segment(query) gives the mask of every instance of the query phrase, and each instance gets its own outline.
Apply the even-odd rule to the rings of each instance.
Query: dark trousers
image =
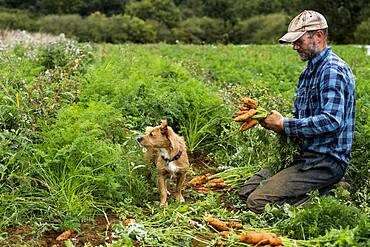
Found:
[[[251,211],[258,213],[263,212],[265,205],[269,203],[273,203],[279,205],[286,203],[294,205],[299,205],[308,201],[309,197],[307,193],[317,189],[322,194],[326,193],[333,185],[341,180],[345,172],[339,162],[326,155],[308,152],[304,152],[303,154],[294,159],[293,164],[289,167],[284,169],[272,176],[268,169],[263,169],[251,177],[239,190],[239,195],[246,200],[247,206]]]

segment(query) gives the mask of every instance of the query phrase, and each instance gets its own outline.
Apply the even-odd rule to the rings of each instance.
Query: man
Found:
[[[307,193],[317,189],[321,195],[328,192],[333,184],[339,182],[344,175],[348,165],[349,161],[354,133],[355,111],[355,84],[352,72],[348,65],[327,46],[328,26],[324,16],[314,11],[303,11],[291,21],[287,32],[279,41],[283,43],[292,43],[293,49],[298,52],[301,60],[308,61],[307,68],[300,74],[293,110],[294,118],[284,118],[278,111],[274,111],[260,124],[267,129],[295,138],[295,137],[303,139],[303,146],[300,155],[295,158],[292,165],[271,177],[267,169],[263,169],[248,180],[239,191],[239,195],[246,200],[248,209],[260,214],[267,203],[274,203],[278,205],[286,203],[298,205],[309,200]]]

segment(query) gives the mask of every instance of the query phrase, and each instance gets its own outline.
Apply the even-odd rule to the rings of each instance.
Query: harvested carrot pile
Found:
[[[203,184],[208,181],[208,177],[211,175],[208,173],[206,174],[204,174],[200,176],[195,177],[190,181],[190,185],[191,184],[194,186],[199,186]]]
[[[241,125],[239,130],[242,132],[251,128],[258,124],[258,120],[263,119],[267,117],[267,112],[264,108],[260,107],[258,101],[250,98],[245,97],[241,99],[244,105],[240,107],[239,108],[240,112],[239,110],[235,115],[234,120],[237,122],[242,122],[243,124]]]
[[[209,175],[208,173],[203,175],[195,177],[190,181],[190,184],[196,187],[196,191],[201,193],[205,193],[211,191],[209,190],[214,190],[226,188],[228,186],[227,185],[223,179],[209,179],[210,173]]]
[[[283,246],[282,240],[276,234],[268,232],[254,232],[250,232],[244,233],[240,235],[240,241],[246,243],[251,244],[256,247],[258,246],[262,246],[266,247],[271,246]]]

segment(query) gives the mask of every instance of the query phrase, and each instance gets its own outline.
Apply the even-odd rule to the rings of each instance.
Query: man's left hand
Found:
[[[260,121],[260,123],[264,128],[272,130],[278,133],[279,132],[283,131],[284,123],[284,118],[278,111],[272,110],[272,113],[265,118],[265,119]]]

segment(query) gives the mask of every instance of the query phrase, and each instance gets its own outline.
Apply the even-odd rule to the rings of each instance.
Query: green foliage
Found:
[[[362,22],[358,25],[355,32],[354,31],[355,42],[361,44],[369,44],[370,42],[370,38],[368,34],[369,34],[370,30],[370,17],[369,19]]]
[[[38,1],[36,6],[35,6],[40,13],[47,14],[69,14],[78,13],[78,11],[86,6],[86,1],[80,0],[64,0],[58,1],[40,0],[42,1]]]
[[[0,30],[12,30],[21,29],[32,30],[33,26],[35,25],[35,21],[32,18],[29,13],[22,11],[13,12],[1,11],[0,9]]]
[[[282,1],[274,0],[259,0],[255,1],[251,0],[236,0],[233,6],[236,17],[242,19],[247,19],[253,17],[253,16],[264,15],[280,12],[284,9],[282,8],[288,6],[283,6]]]
[[[191,78],[190,74],[179,65],[171,64],[170,60],[156,55],[155,47],[144,49],[138,46],[115,47],[114,55],[96,68],[94,68],[95,74],[91,79],[92,83],[86,88],[86,95],[94,95],[98,98],[102,97],[115,105],[126,119],[126,124],[141,131],[147,126],[157,125],[161,119],[167,119],[170,125],[184,134],[193,148],[203,146],[199,143],[206,143],[215,139],[217,134],[217,127],[222,112],[221,103],[221,98],[211,89],[198,80]],[[112,75],[111,81],[107,81],[107,75]],[[130,59],[121,61],[122,55]],[[100,79],[103,75],[105,80]]]
[[[133,1],[129,2],[126,6],[126,14],[137,17],[143,20],[154,20],[170,28],[177,26],[180,20],[180,11],[173,2],[172,0],[146,0],[142,1]]]
[[[181,42],[188,43],[196,44],[209,43],[227,43],[227,37],[225,25],[224,21],[220,19],[214,19],[207,17],[194,17],[184,20],[186,21],[181,22],[179,27],[174,30],[174,35],[177,40]]]
[[[156,41],[156,34],[155,30],[151,24],[140,19],[136,17],[115,15],[110,19],[111,24],[108,41],[115,43],[123,43],[127,42],[142,43],[150,43]]]
[[[74,15],[70,14],[72,15],[49,15],[41,17],[37,20],[37,24],[39,31],[58,35],[62,33],[63,33],[68,37],[72,37],[77,36],[78,33],[84,29],[82,19],[79,15]]]
[[[109,18],[99,12],[96,12],[83,19],[83,22],[82,29],[76,30],[79,32],[74,34],[79,38],[79,41],[87,42],[89,41],[96,42],[101,42],[108,41],[107,37],[109,36],[109,31],[110,23]]]
[[[283,13],[275,13],[270,15],[260,16],[255,16],[248,19],[239,21],[233,28],[230,35],[232,44],[233,43],[239,44],[244,43],[252,43],[256,44],[269,43],[277,43],[279,38],[286,32],[287,26],[289,22],[289,19],[287,15]]]
[[[45,47],[41,46],[30,46],[25,47],[18,45],[12,50],[4,50],[1,59],[1,84],[3,88],[0,106],[4,113],[0,121],[1,130],[0,134],[1,146],[1,182],[2,205],[0,212],[4,215],[12,215],[8,219],[2,222],[1,227],[5,227],[11,224],[18,224],[31,217],[34,220],[49,219],[52,226],[57,220],[60,224],[65,219],[69,221],[77,216],[86,217],[86,212],[80,204],[91,205],[89,194],[81,195],[81,201],[68,201],[76,204],[75,211],[71,214],[61,210],[57,201],[64,205],[61,199],[72,196],[68,193],[58,193],[48,194],[41,184],[47,184],[47,180],[39,180],[35,173],[46,171],[38,161],[36,153],[41,152],[35,146],[40,140],[40,131],[42,126],[53,121],[52,116],[62,105],[71,103],[70,97],[74,89],[73,93],[77,93],[76,84],[71,81],[72,75],[77,75],[91,58],[88,54],[90,50],[85,46],[78,45],[74,42],[62,41]],[[54,174],[48,173],[43,177],[49,179],[56,186],[66,186],[52,180]],[[71,207],[71,204],[65,204],[66,207]],[[55,54],[49,51],[59,51]],[[44,68],[49,65],[50,69]],[[68,80],[69,85],[64,82]]]
[[[327,229],[336,229],[355,228],[361,221],[366,221],[367,216],[354,206],[346,206],[339,201],[331,197],[324,197],[320,198],[315,198],[316,202],[310,206],[299,210],[294,211],[290,218],[285,220],[278,224],[278,227],[284,235],[297,239],[311,239],[325,235]]]
[[[294,0],[205,0],[198,1],[192,0],[113,0],[109,1],[101,0],[72,0],[53,1],[49,0],[29,1],[15,1],[5,0],[0,2],[0,6],[7,7],[0,9],[0,27],[15,29],[25,29],[29,31],[37,31],[41,27],[44,31],[58,32],[76,36],[80,41],[107,42],[125,42],[152,43],[154,39],[147,39],[148,34],[131,39],[118,39],[114,41],[109,37],[114,34],[110,23],[100,22],[95,18],[89,21],[77,22],[68,22],[68,19],[75,19],[74,15],[85,17],[93,16],[97,13],[106,16],[132,16],[144,21],[147,25],[143,31],[157,34],[154,42],[166,42],[173,43],[177,40],[171,37],[179,35],[190,42],[188,35],[182,31],[184,26],[186,30],[192,29],[188,26],[188,19],[207,19],[206,24],[210,29],[202,28],[203,36],[208,38],[207,43],[220,43],[220,36],[223,43],[267,43],[276,42],[278,36],[283,34],[287,29],[289,21],[304,9],[317,10],[325,16],[329,24],[330,37],[333,42],[342,44],[358,42],[365,44],[367,32],[355,31],[358,29],[366,31],[366,21],[369,17],[370,6],[367,0],[356,0],[349,2],[344,1],[330,2],[316,0],[312,1]],[[219,29],[215,29],[220,19],[223,23]],[[122,35],[131,37],[133,30]],[[195,24],[200,21],[191,20],[191,23]],[[41,19],[36,21],[31,15]],[[217,36],[215,30],[221,31]],[[92,24],[87,27],[81,24]],[[230,34],[230,27],[233,31]],[[196,38],[195,43],[199,43]]]

